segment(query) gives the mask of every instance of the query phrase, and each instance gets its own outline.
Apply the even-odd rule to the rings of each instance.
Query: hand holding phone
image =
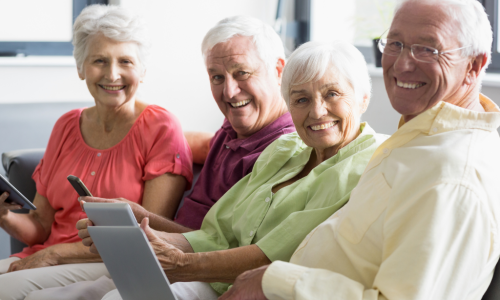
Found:
[[[0,173],[0,194],[4,198],[8,195],[2,193],[7,192],[9,195],[7,199],[3,201],[8,209],[15,209],[19,208],[15,205],[17,204],[27,209],[36,210],[36,207],[23,195],[4,177]]]
[[[88,196],[93,197],[93,196],[81,180],[77,177],[73,175],[69,175],[67,178],[68,180],[71,184],[78,194],[80,196]]]

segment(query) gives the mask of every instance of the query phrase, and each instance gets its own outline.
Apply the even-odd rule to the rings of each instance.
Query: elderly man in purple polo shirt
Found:
[[[209,141],[210,149],[201,173],[191,193],[185,197],[175,222],[147,212],[142,206],[130,203],[139,223],[145,217],[149,217],[151,227],[160,231],[180,233],[200,228],[204,217],[211,207],[237,182],[252,171],[253,165],[262,151],[281,135],[294,132],[295,128],[280,91],[281,77],[285,62],[284,49],[280,38],[270,26],[257,19],[244,16],[238,16],[222,20],[207,33],[202,43],[202,51],[206,66],[214,99],[225,117],[223,125]],[[90,202],[107,202],[128,201],[124,199],[105,199],[84,197],[83,200]],[[198,145],[208,142],[209,135],[195,135],[190,137],[199,139]],[[86,227],[86,220],[80,220],[79,227]],[[194,153],[199,149],[193,149]]]

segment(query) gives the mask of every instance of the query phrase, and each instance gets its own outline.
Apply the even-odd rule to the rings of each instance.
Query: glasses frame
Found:
[[[470,45],[454,49],[443,51],[440,52],[439,50],[433,47],[428,46],[419,44],[413,44],[408,47],[411,49],[410,50],[411,56],[417,61],[425,63],[430,63],[437,62],[439,59],[440,55],[464,49],[469,47],[473,45]],[[404,48],[409,46],[407,46],[405,46],[405,44],[397,40],[384,38],[379,40],[377,45],[382,54],[390,56],[398,56],[402,53]],[[435,59],[431,61],[422,60],[415,57],[414,52],[414,46],[419,46],[431,49],[433,49],[433,53],[431,54],[435,55]],[[383,40],[387,46],[387,40],[396,41],[402,44],[400,51],[397,55],[395,53],[394,55],[383,52],[386,46],[381,45]]]

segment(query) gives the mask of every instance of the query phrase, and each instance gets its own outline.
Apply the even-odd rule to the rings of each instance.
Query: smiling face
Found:
[[[317,151],[324,152],[327,159],[332,156],[340,149],[356,138],[359,132],[360,124],[360,116],[365,110],[368,103],[367,97],[364,97],[364,103],[360,103],[356,100],[353,88],[345,79],[338,76],[338,72],[334,68],[330,68],[320,80],[299,85],[292,86],[290,92],[290,102],[289,109],[298,134],[307,145],[312,147]]]
[[[216,45],[209,52],[207,58],[207,68],[213,96],[221,111],[231,124],[233,128],[237,133],[239,138],[245,138],[250,136],[274,121],[286,112],[286,106],[280,94],[281,75],[284,64],[282,59],[278,60],[275,68],[271,73],[259,57],[256,48],[250,37],[237,36]]]
[[[455,49],[461,47],[457,38],[457,23],[446,15],[441,6],[425,4],[413,1],[403,5],[395,16],[388,34],[387,38],[402,42],[405,47],[399,56],[393,56],[383,55],[382,64],[386,89],[393,108],[404,116],[407,121],[417,115],[432,107],[440,101],[455,103],[461,100],[467,92],[468,86],[463,83],[468,71],[467,66],[469,61],[460,56],[460,50],[440,55],[438,61],[430,63],[416,61],[410,54],[410,45],[419,44],[436,48],[439,52]]]
[[[97,103],[107,106],[112,106],[116,107],[135,99],[135,95],[140,83],[144,76],[144,70],[138,58],[138,48],[136,44],[132,42],[119,42],[108,38],[101,34],[91,36],[88,42],[87,51],[87,56],[79,73],[80,78],[86,80],[87,86],[91,94]]]

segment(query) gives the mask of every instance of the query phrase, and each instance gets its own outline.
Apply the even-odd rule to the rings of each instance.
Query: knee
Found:
[[[29,291],[27,282],[20,274],[16,274],[17,272],[13,272],[11,273],[7,273],[0,275],[0,291],[0,300],[20,300],[25,299]]]

